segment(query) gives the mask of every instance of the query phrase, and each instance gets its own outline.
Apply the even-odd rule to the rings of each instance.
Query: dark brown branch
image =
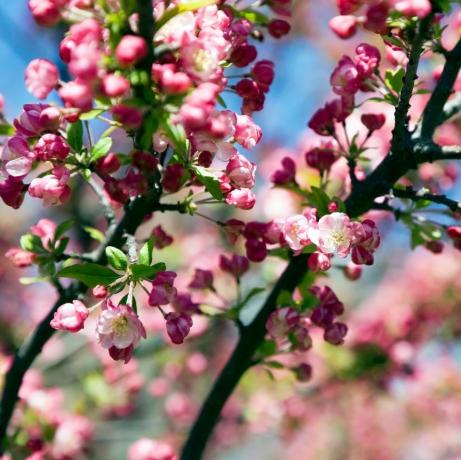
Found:
[[[415,202],[422,201],[428,201],[448,207],[452,212],[460,212],[460,203],[456,201],[451,199],[444,195],[440,195],[429,193],[419,193],[415,190],[409,187],[405,189],[393,189],[392,193],[395,197],[399,198],[408,199]]]

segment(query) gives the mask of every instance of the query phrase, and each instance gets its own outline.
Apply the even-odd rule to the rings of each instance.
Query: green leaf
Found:
[[[107,286],[113,283],[121,276],[105,266],[93,263],[85,263],[83,264],[78,264],[66,267],[60,270],[57,274],[58,277],[75,279],[82,282],[88,286],[93,287],[99,284]]]
[[[234,17],[242,18],[247,20],[254,24],[259,25],[266,26],[269,24],[269,20],[267,16],[259,12],[259,11],[248,8],[241,10],[236,9],[229,5],[226,5],[226,8],[229,8],[231,10]]]
[[[277,298],[276,304],[282,306],[288,306],[293,304],[293,301],[291,292],[287,290],[282,290],[279,294]]]
[[[184,128],[180,125],[176,125],[172,123],[170,119],[165,119],[167,120],[163,120],[162,126],[167,136],[173,145],[181,160],[184,162],[186,161],[188,156],[189,146]]]
[[[207,169],[203,167],[199,166],[194,166],[193,171],[200,183],[204,185],[206,189],[214,198],[218,200],[222,200],[223,196],[218,178],[211,172]]]
[[[0,124],[0,136],[9,136],[13,134],[14,134],[14,127],[8,124]]]
[[[60,239],[63,235],[75,225],[75,221],[72,219],[61,222],[57,227],[55,233],[54,240],[56,241]]]
[[[103,232],[96,228],[88,226],[82,226],[83,230],[93,239],[100,242],[104,242],[105,240],[105,236]]]
[[[23,250],[28,251],[34,253],[45,253],[46,251],[42,244],[42,242],[39,236],[31,234],[26,234],[20,237],[20,245]]]
[[[176,16],[182,13],[189,11],[194,11],[201,8],[205,6],[216,4],[218,2],[215,0],[200,0],[196,1],[188,1],[190,2],[180,4],[166,11],[155,23],[155,31],[159,30],[169,21]]]
[[[112,138],[108,137],[104,137],[99,139],[97,143],[92,147],[91,152],[91,161],[94,162],[98,160],[100,158],[105,156],[109,151],[112,145]]]
[[[321,189],[313,186],[310,191],[306,194],[308,198],[310,204],[317,209],[318,216],[321,217],[329,213],[328,206],[331,201],[330,197]]]
[[[275,369],[284,369],[285,367],[282,363],[275,361],[264,361],[264,363],[263,364],[268,367]]]
[[[153,278],[158,272],[166,270],[166,265],[163,263],[157,263],[156,265],[150,266],[142,264],[134,264],[130,267],[133,277],[136,281],[145,279],[149,280]]]
[[[89,111],[80,115],[80,120],[87,121],[95,118],[103,113],[108,109],[105,108],[97,108]]]
[[[128,265],[128,261],[126,255],[119,249],[115,247],[109,246],[105,249],[106,256],[110,265],[117,270],[126,270]]]
[[[385,75],[385,80],[386,86],[392,90],[396,93],[399,94],[403,86],[403,80],[405,73],[405,71],[403,67],[396,70],[386,70]]]
[[[139,260],[140,264],[150,266],[152,263],[152,257],[154,246],[154,239],[152,236],[142,247],[139,253]]]
[[[277,346],[275,341],[273,340],[265,340],[259,347],[257,352],[259,356],[263,358],[274,355],[275,354],[277,350]]]
[[[83,144],[83,126],[81,121],[77,119],[77,121],[68,125],[67,130],[67,141],[74,151],[79,152],[82,150]]]

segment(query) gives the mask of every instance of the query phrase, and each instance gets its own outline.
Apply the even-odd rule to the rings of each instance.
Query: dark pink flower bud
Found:
[[[40,160],[45,161],[54,160],[58,160],[62,161],[66,159],[70,151],[70,148],[66,141],[60,136],[52,133],[47,133],[42,136],[37,142],[34,148],[34,153]]]
[[[337,297],[330,287],[326,286],[313,286],[310,290],[320,301],[319,306],[322,306],[332,310],[335,315],[340,315],[344,312],[344,307],[343,303],[339,301]]]
[[[31,266],[36,258],[35,254],[28,251],[23,250],[19,248],[11,248],[5,253],[5,257],[11,261],[16,267],[21,268],[26,268]]]
[[[383,126],[386,120],[386,119],[385,115],[381,113],[377,114],[372,113],[368,113],[366,114],[362,114],[361,119],[361,121],[366,128],[371,132],[379,129]]]
[[[121,165],[120,161],[115,153],[111,152],[97,160],[96,165],[96,170],[99,174],[104,175],[110,174],[115,172],[119,169]]]
[[[75,300],[71,303],[66,303],[60,306],[54,314],[54,316],[50,323],[51,327],[57,330],[63,330],[74,333],[82,329],[83,329],[85,321],[89,316],[89,312],[86,306],[80,300]]]
[[[197,159],[198,162],[200,166],[207,167],[211,166],[213,160],[213,156],[211,152],[207,151],[201,151]]]
[[[225,272],[232,274],[236,279],[241,278],[243,274],[247,272],[249,268],[249,262],[246,257],[233,254],[231,259],[221,254],[219,264],[221,269]]]
[[[339,345],[344,343],[344,338],[347,334],[348,328],[346,324],[338,322],[336,322],[327,327],[324,333],[324,340],[334,345]]]
[[[228,204],[244,210],[248,210],[253,208],[256,200],[256,198],[254,194],[251,190],[246,188],[238,189],[233,190],[226,195],[225,202]]]
[[[254,64],[251,70],[251,74],[256,82],[258,87],[265,92],[267,92],[274,79],[275,74],[274,69],[274,65],[273,61],[267,60],[261,60]],[[256,94],[244,96],[241,97],[254,97],[259,93],[259,89]]]
[[[303,382],[307,382],[311,379],[312,375],[312,366],[307,363],[303,363],[298,366],[292,369],[298,381]]]
[[[300,324],[296,324],[290,333],[290,341],[292,342],[292,346],[293,350],[306,351],[313,347],[312,346],[312,338],[310,337],[308,329],[304,326]]]
[[[32,94],[39,99],[45,99],[48,95],[56,86],[58,82],[59,76],[57,67],[51,61],[44,59],[33,59],[28,65],[25,72],[25,81],[27,90]]]
[[[18,209],[21,205],[24,199],[25,189],[24,183],[20,180],[9,177],[5,180],[0,180],[0,197],[4,202],[8,206],[12,207],[14,209]]]
[[[229,159],[226,170],[226,174],[232,182],[234,186],[241,188],[250,188],[254,187],[255,183],[255,175],[256,165],[248,160],[242,155],[236,154]]]
[[[364,25],[365,28],[376,33],[385,33],[387,29],[386,22],[387,18],[389,14],[389,4],[385,1],[380,1],[369,6],[366,12],[366,19]]]
[[[328,143],[310,150],[305,154],[305,158],[307,165],[320,171],[326,171],[330,170],[333,164],[338,160],[338,156],[334,149],[330,146],[332,145]]]
[[[284,308],[279,308],[271,313],[266,323],[266,329],[270,335],[274,338],[285,338],[288,334],[299,322],[300,318],[299,314],[296,310],[291,307],[282,307]]]
[[[286,35],[290,32],[291,28],[290,24],[287,21],[278,19],[274,19],[269,22],[268,29],[268,33],[275,38],[280,38]]]
[[[236,47],[231,54],[230,61],[237,67],[244,67],[246,66],[256,59],[257,55],[257,50],[255,46],[246,44],[243,44]]]
[[[271,176],[271,181],[276,185],[283,185],[295,182],[296,169],[296,165],[294,161],[289,157],[284,157],[281,162],[282,168],[275,171]]]
[[[103,94],[109,97],[118,97],[123,96],[127,92],[130,87],[129,81],[124,77],[120,75],[113,74],[109,74],[104,76],[101,85],[101,90]]]
[[[103,299],[107,296],[108,292],[107,288],[105,286],[101,285],[98,285],[94,287],[92,291],[93,296],[99,299]]]
[[[168,165],[165,169],[163,178],[162,183],[164,190],[170,193],[176,192],[181,188],[185,171],[184,167],[178,163]]]
[[[182,313],[168,313],[166,316],[166,327],[168,335],[174,344],[182,344],[189,333],[191,328],[193,324],[192,319],[188,314]]]
[[[55,25],[61,18],[61,16],[57,0],[29,0],[28,6],[36,22],[40,25],[49,27]]]
[[[132,163],[136,168],[145,173],[150,174],[154,171],[158,164],[158,159],[152,154],[148,152],[140,151],[135,151],[132,155]]]
[[[132,356],[133,356],[134,347],[132,344],[124,348],[117,348],[116,346],[112,346],[108,348],[109,356],[115,361],[122,361],[126,364],[130,361]]]
[[[343,39],[347,39],[351,37],[356,34],[357,28],[357,24],[358,22],[356,17],[352,15],[340,15],[336,16],[330,20],[329,25],[330,29],[339,37]]]
[[[224,232],[225,230],[228,241],[233,246],[237,241],[239,237],[242,233],[245,227],[245,223],[237,219],[230,219],[225,222]]]
[[[115,55],[117,59],[122,65],[127,66],[133,65],[148,55],[148,48],[146,42],[142,37],[133,35],[125,35],[121,40],[117,46],[115,50]]]
[[[326,271],[331,268],[331,255],[325,254],[321,252],[314,252],[309,256],[308,261],[308,268],[313,272]]]
[[[200,312],[199,308],[199,304],[193,301],[190,294],[186,293],[178,293],[171,303],[173,307],[176,311],[180,313],[194,314]]]
[[[343,56],[333,71],[330,78],[330,83],[334,92],[339,95],[348,95],[355,94],[359,89],[363,81],[363,79],[354,61],[348,56]]]
[[[160,249],[162,249],[172,244],[173,242],[173,237],[172,237],[165,232],[161,226],[162,225],[157,225],[152,231],[152,235],[154,238],[154,242],[155,248]]]
[[[317,306],[312,312],[310,318],[312,323],[322,328],[325,328],[332,324],[335,316],[333,310],[324,306]]]
[[[122,124],[126,128],[132,130],[136,130],[141,126],[143,118],[142,117],[142,112],[138,108],[120,104],[117,105],[112,107],[111,112],[114,119]]]
[[[170,271],[164,271],[162,272],[158,272],[152,282],[152,290],[149,297],[149,305],[154,306],[165,305],[169,304],[173,300],[177,293],[177,289],[173,286],[177,273]]]
[[[234,137],[236,141],[241,145],[248,150],[252,149],[258,144],[261,139],[262,135],[262,131],[259,125],[253,122],[252,118],[246,115],[237,115],[237,120],[236,120]]]
[[[36,178],[30,183],[28,191],[30,196],[43,199],[43,204],[48,207],[54,205],[62,204],[68,200],[71,192],[70,188],[67,184],[70,174],[69,170],[62,166],[56,167],[53,168],[52,173],[45,176]]]
[[[265,244],[263,241],[256,239],[248,239],[245,244],[246,252],[247,256],[250,261],[257,262],[262,262],[267,256],[267,249]]]
[[[443,252],[444,246],[444,245],[442,242],[438,241],[429,241],[424,245],[426,249],[435,254],[439,254]]]
[[[46,104],[26,104],[23,106],[23,110],[19,117],[14,120],[14,126],[17,133],[22,135],[26,137],[35,137],[46,129],[48,129],[48,127],[42,123],[40,118],[42,114],[46,109],[50,108],[50,106]]]
[[[364,0],[336,0],[336,2],[339,12],[343,15],[350,14],[355,12],[361,7],[364,2]]]
[[[372,265],[374,262],[374,258],[372,252],[364,247],[364,246],[359,245],[352,248],[351,255],[352,260],[355,264],[360,265]]]
[[[254,81],[246,78],[239,81],[236,85],[235,89],[238,95],[243,98],[247,99],[251,99],[256,98],[261,94],[261,90],[259,84]]]
[[[196,268],[195,270],[193,278],[189,284],[189,287],[193,289],[213,289],[213,272],[210,270],[205,270]]]

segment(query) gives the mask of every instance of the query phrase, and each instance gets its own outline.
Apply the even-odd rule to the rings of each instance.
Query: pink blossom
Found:
[[[91,438],[92,434],[93,428],[89,420],[82,416],[77,415],[73,415],[66,418],[60,422],[54,434],[51,449],[52,458],[59,460],[64,460],[74,458],[76,458],[82,454],[85,446]]]
[[[380,237],[378,229],[373,221],[369,219],[365,219],[356,233],[356,236],[352,250],[352,261],[358,265],[366,264],[367,265],[372,265],[374,261],[373,252],[379,247],[380,241]]]
[[[316,251],[309,256],[308,261],[308,266],[311,271],[315,272],[322,271],[328,271],[331,267],[331,256],[327,254],[320,252]]]
[[[362,82],[361,76],[353,60],[347,56],[343,56],[334,70],[331,76],[330,81],[334,92],[339,95],[355,94],[359,89]]]
[[[329,25],[330,29],[338,36],[343,39],[349,38],[356,34],[357,26],[357,18],[352,15],[340,15],[336,16],[330,20]]]
[[[326,215],[320,218],[317,225],[312,225],[309,230],[309,237],[312,242],[318,246],[321,251],[327,254],[336,254],[341,257],[345,257],[349,254],[354,235],[353,227],[349,218],[345,213],[335,212],[334,213]]]
[[[256,124],[253,121],[250,116],[244,115],[237,115],[237,119],[235,127],[235,132],[234,136],[236,141],[241,145],[248,150],[252,149],[258,144],[261,139],[262,135],[262,131],[260,127]]]
[[[253,208],[254,204],[255,204],[256,198],[254,194],[250,189],[246,188],[239,189],[235,189],[230,192],[226,195],[225,202],[230,205],[232,205],[240,209],[248,210]]]
[[[166,329],[169,337],[174,344],[182,344],[189,333],[192,326],[192,319],[189,314],[183,313],[168,313],[165,318],[166,318]]]
[[[108,74],[103,77],[101,85],[101,89],[103,94],[109,97],[118,97],[123,96],[127,92],[130,87],[129,81],[124,77],[120,75],[114,74]]]
[[[19,248],[11,248],[5,253],[5,257],[11,261],[14,265],[20,268],[26,268],[32,265],[36,257],[33,253],[23,250]]]
[[[167,94],[181,94],[187,91],[193,83],[187,74],[183,72],[178,72],[173,64],[154,64],[152,68],[152,75],[154,80],[158,83],[161,90]]]
[[[128,460],[177,460],[177,457],[172,447],[168,444],[162,441],[153,440],[146,438],[142,438],[132,444],[128,451]]]
[[[320,141],[317,145],[309,150],[305,154],[305,158],[307,165],[320,171],[329,171],[333,165],[339,158],[337,151],[336,153],[335,145],[330,141]]]
[[[72,41],[76,44],[95,42],[101,41],[103,38],[103,30],[101,26],[98,21],[92,18],[89,18],[77,23],[72,25],[69,30],[69,36]]]
[[[357,265],[352,262],[351,261],[344,269],[344,273],[346,277],[347,278],[352,281],[358,280],[361,277],[363,269],[360,265]]]
[[[61,15],[59,10],[58,1],[56,0],[29,0],[28,6],[34,18],[39,25],[46,26],[53,26],[61,19]]]
[[[14,136],[9,138],[1,153],[2,166],[7,175],[20,179],[27,175],[31,170],[35,156],[29,149],[29,146],[27,142],[23,137],[18,136]]]
[[[57,330],[62,330],[75,333],[84,328],[85,321],[89,315],[89,312],[86,306],[79,300],[75,300],[70,303],[66,303],[60,306],[54,314],[54,316],[50,323],[51,327]]]
[[[126,364],[130,359],[133,348],[137,345],[142,337],[146,338],[146,332],[142,323],[139,318],[130,306],[121,304],[117,306],[108,301],[99,316],[96,328],[97,337],[99,342],[103,348],[108,349],[111,355],[115,359],[122,359]]]
[[[344,122],[351,113],[354,107],[354,101],[352,96],[348,94],[347,97],[343,96],[339,99],[334,100],[325,104],[325,106],[317,110],[311,118],[308,124],[309,127],[318,134],[324,136],[329,136],[333,134],[335,129],[335,122]]]
[[[355,63],[360,74],[363,79],[371,77],[374,71],[378,68],[381,58],[379,50],[375,47],[366,43],[362,43],[355,48],[356,55],[354,59]]]
[[[43,113],[51,107],[46,104],[24,104],[22,112],[19,117],[14,120],[14,126],[17,133],[26,137],[35,137],[46,129],[50,129],[48,125],[49,119],[46,115],[45,117]]]
[[[219,67],[220,57],[217,49],[205,40],[200,40],[196,39],[182,46],[181,51],[181,56],[182,64],[186,72],[197,82],[205,82],[214,78]]]
[[[48,131],[55,131],[59,128],[61,120],[61,114],[60,109],[56,107],[50,106],[41,111],[39,118],[39,125],[44,129]]]
[[[104,299],[106,296],[107,298],[108,291],[106,287],[102,285],[96,285],[92,290],[92,292],[93,296],[99,299]]]
[[[89,83],[97,78],[100,64],[103,54],[99,44],[94,41],[89,42],[83,42],[73,47],[70,54],[70,61],[68,64],[70,74],[75,78]]]
[[[290,339],[292,339],[294,343],[292,343],[292,350],[306,351],[312,348],[312,339],[307,328],[304,325],[297,323],[290,332]]]
[[[367,8],[365,21],[364,26],[367,29],[372,31],[376,33],[385,33],[387,29],[386,21],[389,14],[389,4],[384,1],[369,5],[371,6]]]
[[[315,221],[310,220],[303,215],[299,214],[288,218],[283,222],[282,227],[282,233],[285,240],[289,247],[295,251],[298,251],[309,244],[310,244],[310,239],[309,234],[311,227]]]
[[[66,141],[60,136],[52,133],[47,133],[42,136],[35,145],[34,150],[35,155],[42,161],[57,160],[64,161],[70,152],[70,148]]]
[[[106,155],[100,158],[96,163],[96,169],[99,174],[105,175],[110,174],[117,171],[121,167],[121,163],[116,154],[111,152]]]
[[[54,167],[50,175],[33,179],[29,187],[29,194],[33,197],[44,199],[43,200],[45,206],[50,206],[64,203],[70,196],[71,189],[67,184],[69,177],[69,171],[64,167]]]
[[[113,118],[120,123],[127,129],[133,130],[138,129],[141,125],[143,120],[142,113],[139,108],[126,105],[122,104],[119,104],[112,106],[111,111]]]
[[[266,329],[271,336],[275,338],[285,338],[292,329],[299,323],[300,317],[298,312],[291,307],[282,307],[284,308],[279,308],[271,313],[266,323]]]
[[[125,35],[121,40],[117,46],[115,50],[115,55],[117,59],[122,65],[127,66],[133,65],[146,56],[148,52],[148,48],[146,42],[142,37],[133,35]]]
[[[174,280],[177,275],[175,272],[169,271],[164,271],[162,272],[158,272],[152,282],[152,290],[149,297],[149,305],[154,306],[165,305],[169,304],[173,300],[177,293],[177,289],[173,286]]]
[[[60,96],[63,100],[66,107],[76,108],[83,111],[87,111],[91,109],[93,96],[91,87],[85,82],[77,80],[71,81],[62,85],[58,92]]]
[[[342,302],[340,302],[338,298],[331,288],[327,286],[313,286],[310,291],[314,296],[318,298],[320,302],[318,307],[324,307],[329,309],[336,315],[341,315],[344,310],[344,306]]]
[[[432,8],[430,0],[403,0],[401,1],[397,1],[394,5],[395,10],[401,13],[406,16],[413,17],[411,16],[416,16],[421,19],[425,17],[432,12]]]
[[[33,59],[28,65],[25,72],[25,79],[27,90],[39,99],[45,99],[48,95],[56,86],[58,82],[59,76],[57,67],[51,61],[44,59]]]
[[[49,219],[44,218],[39,220],[35,225],[31,226],[31,233],[40,237],[41,240],[44,247],[48,247],[49,243],[54,239],[57,226],[54,222]]]
[[[241,188],[250,188],[254,187],[255,183],[255,175],[256,165],[248,160],[242,155],[236,154],[229,159],[226,170],[226,174],[232,182],[234,186]]]

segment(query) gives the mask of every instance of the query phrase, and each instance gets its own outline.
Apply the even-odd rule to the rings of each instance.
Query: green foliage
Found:
[[[128,261],[126,256],[120,249],[110,246],[105,249],[105,252],[108,262],[111,266],[117,270],[126,270],[128,265]]]
[[[112,144],[112,139],[108,137],[101,137],[92,148],[90,154],[91,163],[92,162],[94,162],[103,157],[108,153],[111,148]]]
[[[219,181],[215,175],[207,169],[203,167],[199,166],[194,166],[193,171],[199,182],[203,184],[208,192],[217,200],[223,200],[223,195],[221,190]]]
[[[68,125],[67,130],[67,140],[69,144],[74,151],[78,153],[82,150],[83,144],[83,126],[81,121],[77,119],[77,121]]]
[[[92,287],[99,285],[109,286],[110,285],[120,278],[120,275],[105,266],[93,263],[84,263],[70,266],[61,269],[57,274],[58,277],[75,279],[82,282],[88,286]]]

